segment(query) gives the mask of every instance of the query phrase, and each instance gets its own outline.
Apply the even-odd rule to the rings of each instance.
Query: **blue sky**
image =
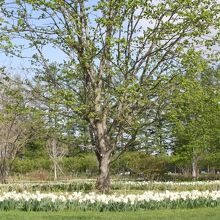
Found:
[[[21,58],[14,56],[7,56],[2,52],[0,50],[0,67],[4,66],[11,72],[20,75],[24,68],[31,68],[31,65],[30,58]],[[50,62],[59,62],[65,60],[66,58],[65,54],[60,50],[55,48],[50,45],[46,45],[48,46],[44,46],[43,50],[45,57],[46,58],[50,60]],[[22,50],[22,52],[23,56],[28,57],[32,57],[32,55],[37,52],[33,49],[24,49],[26,50]],[[16,39],[12,42],[16,45],[24,45],[28,46],[28,42],[20,39]],[[88,6],[96,5],[97,1],[98,0],[91,0],[87,2]],[[38,17],[39,13],[35,11],[31,12]],[[30,8],[28,7],[31,11],[31,6]]]
[[[0,66],[13,67],[17,72],[20,68],[25,67],[29,67],[31,66],[30,62],[30,58],[21,58],[13,56],[6,56],[4,53],[0,52]],[[65,55],[60,51],[48,45],[49,46],[45,46],[44,51],[46,58],[50,59],[53,62],[60,61],[65,59]],[[28,57],[30,57],[33,55],[34,51],[35,50],[27,49],[23,51],[23,54]]]

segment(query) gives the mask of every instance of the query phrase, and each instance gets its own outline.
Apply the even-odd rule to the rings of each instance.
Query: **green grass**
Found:
[[[217,208],[209,208],[187,209],[161,210],[148,211],[130,212],[92,212],[90,211],[86,212],[78,211],[72,212],[74,211],[56,212],[26,212],[16,211],[0,212],[0,219],[3,220],[96,220],[125,220],[123,219],[130,220],[135,220],[133,219],[142,220],[183,220],[220,220],[220,207]]]

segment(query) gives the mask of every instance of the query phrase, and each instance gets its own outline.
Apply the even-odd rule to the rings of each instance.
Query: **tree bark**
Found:
[[[1,161],[0,164],[0,181],[2,184],[6,184],[7,182],[7,166],[5,161]]]
[[[192,179],[195,180],[197,179],[197,159],[195,155],[193,155],[192,162]]]
[[[102,154],[96,153],[99,164],[99,175],[96,182],[96,189],[101,192],[104,193],[109,191],[110,185],[110,153],[108,152],[104,153],[104,151]]]
[[[54,181],[57,181],[57,162],[55,161],[53,161],[54,169]]]
[[[114,147],[115,146],[110,145],[108,139],[109,139],[107,135],[106,128],[106,122],[102,120],[101,124],[100,122],[95,123],[91,123],[90,130],[90,134],[92,142],[96,149],[95,152],[97,158],[98,164],[98,175],[96,183],[96,189],[101,192],[105,192],[109,191],[110,185],[110,159],[112,151]]]

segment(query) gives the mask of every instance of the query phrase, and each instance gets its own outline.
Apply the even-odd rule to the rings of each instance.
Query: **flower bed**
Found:
[[[154,190],[161,191],[168,190],[173,191],[198,190],[202,191],[209,190],[211,191],[216,190],[220,190],[220,183],[219,179],[214,181],[202,181],[182,182],[173,182],[171,181],[167,182],[147,181],[117,181],[113,182],[111,188],[114,189],[137,190]]]
[[[215,191],[220,190],[220,180],[212,181],[206,181],[184,182],[164,182],[130,181],[121,181],[113,180],[111,184],[111,190],[121,190],[128,191],[132,190],[157,191],[162,191],[166,190],[173,191],[189,191],[193,190],[206,191],[204,190]],[[34,192],[38,191],[45,192],[65,192],[82,191],[86,192],[91,191],[95,189],[95,179],[87,179],[85,180],[81,179],[77,179],[79,180],[52,182],[20,182],[0,185],[0,192],[16,191],[21,192],[25,191]]]
[[[68,209],[71,210],[77,209],[84,210],[115,211],[141,210],[167,208],[184,208],[207,207],[211,207],[220,206],[220,191],[199,191],[195,190],[193,191],[173,192],[167,191],[163,192],[147,191],[145,193],[136,195],[132,194],[126,195],[117,195],[115,194],[111,195],[92,193],[85,194],[80,192],[68,193],[61,193],[57,194],[53,193],[42,193],[38,192],[34,193],[25,192],[21,193],[11,192],[4,193],[0,195],[0,210],[11,210],[15,209],[27,211],[55,211]]]

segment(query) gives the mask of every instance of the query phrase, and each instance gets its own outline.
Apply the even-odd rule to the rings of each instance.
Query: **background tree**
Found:
[[[180,156],[183,159],[191,161],[192,174],[192,178],[195,179],[198,177],[198,167],[200,161],[204,160],[204,156],[216,151],[216,148],[219,144],[218,132],[220,128],[219,125],[219,106],[219,88],[214,85],[219,84],[219,71],[214,68],[210,68],[207,66],[205,71],[206,62],[194,54],[194,61],[199,58],[200,60],[199,66],[191,60],[189,63],[186,58],[185,68],[186,66],[185,74],[176,79],[178,84],[175,89],[172,96],[170,108],[168,112],[170,121],[172,125],[172,131],[175,144],[173,149],[175,154]]]
[[[69,117],[78,124],[82,122],[90,135],[90,145],[94,146],[95,151],[99,165],[99,175],[96,186],[99,191],[107,191],[110,183],[109,167],[112,159],[117,158],[117,154],[136,145],[136,139],[139,132],[151,122],[152,110],[158,97],[157,89],[162,81],[170,80],[175,74],[180,74],[181,61],[188,50],[197,46],[205,45],[209,47],[213,46],[213,39],[205,39],[203,35],[208,36],[212,28],[218,30],[219,26],[218,19],[219,6],[215,0],[194,1],[182,0],[173,2],[168,0],[154,1],[131,0],[126,1],[106,0],[94,1],[74,0],[54,0],[50,1],[28,0],[19,0],[15,2],[2,1],[1,12],[9,23],[2,26],[1,30],[13,36],[25,39],[30,48],[35,48],[37,52],[33,56],[38,67],[38,72],[44,85],[56,82],[56,88],[49,91],[56,103],[62,106],[62,112],[67,112]],[[50,64],[45,53],[44,46],[52,45],[56,49],[62,51],[66,58],[57,65],[58,73],[54,79],[54,72],[49,68]],[[216,40],[217,35],[212,37]]]
[[[32,131],[32,123],[34,123],[33,116],[31,112],[31,107],[28,105],[24,90],[22,83],[18,78],[14,81],[7,77],[2,77],[0,87],[0,106],[1,110],[0,115],[0,178],[2,183],[6,182],[7,175],[9,174],[11,165],[18,153],[27,143],[33,134]]]
[[[38,84],[34,85],[30,82],[27,83],[31,86],[31,90],[33,98],[35,102],[35,107],[40,111],[42,116],[44,120],[44,126],[42,126],[42,131],[39,131],[41,139],[45,141],[46,150],[51,160],[53,165],[54,175],[54,180],[57,180],[57,175],[58,169],[62,174],[62,170],[59,164],[62,158],[70,152],[70,145],[73,153],[78,143],[74,143],[75,140],[73,136],[74,128],[73,121],[68,120],[70,116],[65,112],[69,110],[66,107],[58,102],[54,98],[54,94],[50,91],[55,91],[59,89],[56,78],[57,78],[58,71],[55,65],[51,64],[48,68],[50,68],[50,70],[53,74],[53,80],[49,79],[49,84],[48,81],[45,85],[41,85],[37,79],[36,83]],[[78,139],[82,139],[79,136]]]
[[[48,138],[47,144],[47,148],[49,156],[53,163],[54,175],[54,180],[57,180],[57,170],[61,170],[59,171],[62,172],[62,170],[59,164],[61,160],[67,153],[67,148],[63,143],[58,141],[57,139],[53,138],[49,139]]]

